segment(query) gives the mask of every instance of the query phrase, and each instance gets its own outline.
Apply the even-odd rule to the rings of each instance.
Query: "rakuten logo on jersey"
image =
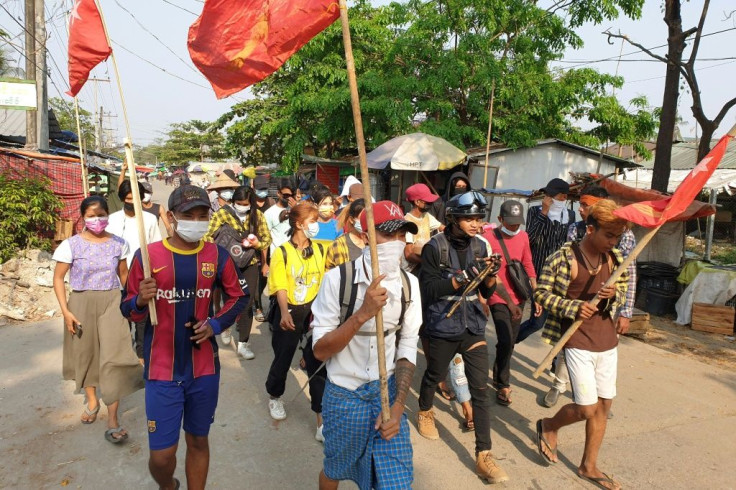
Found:
[[[167,303],[178,303],[178,302],[196,299],[209,299],[211,295],[211,289],[181,289],[173,288],[167,290],[157,289],[156,301],[161,299],[169,301]]]

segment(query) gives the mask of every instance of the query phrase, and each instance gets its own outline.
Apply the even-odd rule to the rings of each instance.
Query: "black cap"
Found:
[[[568,194],[570,188],[568,183],[562,179],[558,178],[553,178],[555,179],[550,180],[546,186],[542,190],[546,194],[550,196],[555,196],[561,193],[564,194]]]
[[[511,225],[521,224],[525,224],[523,213],[523,206],[519,201],[513,200],[507,200],[500,206],[500,217],[507,223]]]
[[[149,182],[142,182],[141,185],[142,185],[144,190],[147,193],[151,193],[152,195],[153,191],[152,184]]]
[[[184,212],[196,207],[205,206],[203,207],[211,208],[211,204],[207,192],[203,189],[199,187],[191,185],[183,185],[174,190],[169,197],[168,202],[168,207],[170,211]]]

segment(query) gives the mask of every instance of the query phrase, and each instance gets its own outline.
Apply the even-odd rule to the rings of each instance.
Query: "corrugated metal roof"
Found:
[[[0,135],[18,137],[20,136],[25,137],[26,133],[26,111],[20,110],[0,109]]]
[[[694,168],[697,164],[697,144],[694,142],[681,142],[673,144],[672,148],[671,165],[671,170],[689,170]],[[736,142],[731,142],[727,148],[726,152],[717,169],[736,169]],[[643,168],[653,168],[654,164],[654,155],[650,160],[642,161],[641,164]]]

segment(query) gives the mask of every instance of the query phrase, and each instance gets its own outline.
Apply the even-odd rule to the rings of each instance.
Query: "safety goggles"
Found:
[[[470,191],[456,197],[457,201],[457,206],[462,207],[467,206],[471,206],[474,204],[481,206],[487,206],[488,204],[486,199],[484,195],[476,191]]]

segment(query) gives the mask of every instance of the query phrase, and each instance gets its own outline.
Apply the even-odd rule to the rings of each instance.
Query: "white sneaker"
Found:
[[[318,442],[324,443],[323,429],[323,425],[320,425],[317,429],[316,431],[315,438]]]
[[[251,350],[248,342],[238,342],[237,354],[247,360],[255,359],[255,355]]]
[[[270,415],[273,419],[278,420],[283,420],[286,418],[286,414],[282,400],[279,398],[274,399],[269,399],[269,407]]]
[[[225,346],[229,345],[231,343],[232,337],[230,330],[231,329],[227,329],[223,331],[222,330],[221,336],[220,334],[221,340]]]

